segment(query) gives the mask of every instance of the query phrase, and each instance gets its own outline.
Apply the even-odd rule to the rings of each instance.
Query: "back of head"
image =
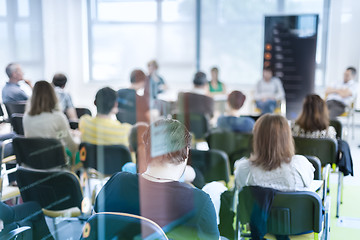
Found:
[[[232,91],[228,96],[228,100],[227,98],[230,107],[233,109],[238,110],[242,107],[246,98],[246,97],[242,92],[238,91]]]
[[[258,119],[255,123],[253,131],[253,152],[251,155],[250,159],[254,165],[259,166],[268,171],[275,169],[281,166],[282,163],[289,163],[295,151],[293,139],[289,125],[287,121],[283,116],[274,114],[265,114]]]
[[[105,115],[109,114],[115,105],[115,104],[117,100],[117,95],[115,91],[112,88],[108,87],[104,87],[97,92],[95,98],[95,104],[97,108],[97,112],[100,114],[105,114]]]
[[[145,74],[142,70],[138,69],[136,69],[132,71],[130,77],[130,82],[133,84],[137,84],[143,82],[145,82],[146,78],[147,78]]]
[[[199,87],[206,85],[208,81],[207,82],[206,74],[202,72],[201,73],[200,71],[196,73],[194,77],[193,82],[194,86]]]
[[[57,107],[58,100],[54,90],[50,83],[46,81],[42,80],[35,83],[32,94],[31,98],[30,105],[29,115],[33,116],[39,114],[43,112],[52,112],[53,110],[57,110],[58,106]]]
[[[58,73],[54,75],[52,82],[53,85],[61,88],[64,88],[67,82],[67,78],[64,74],[60,73]]]
[[[153,67],[154,69],[158,69],[159,65],[158,67],[158,64],[156,60],[152,60],[148,62],[148,67]]]
[[[319,96],[315,94],[309,94],[304,99],[302,111],[299,117],[296,121],[296,124],[306,131],[310,131],[310,132],[314,131],[327,129],[329,125],[329,115],[327,106],[324,100]]]
[[[18,64],[16,63],[9,63],[6,68],[5,71],[8,77],[11,78],[13,74],[16,70],[18,66]]]
[[[167,163],[177,165],[184,162],[188,156],[188,149],[190,148],[191,140],[191,136],[189,132],[184,125],[177,120],[171,119],[161,119],[152,124],[149,128],[144,134],[144,140],[149,163],[161,164],[165,164]],[[163,156],[160,159],[159,156]]]

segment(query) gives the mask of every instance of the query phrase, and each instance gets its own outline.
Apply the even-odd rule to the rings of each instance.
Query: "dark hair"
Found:
[[[294,141],[292,135],[289,125],[287,121],[283,116],[274,114],[265,114],[258,119],[255,123],[253,131],[253,152],[251,155],[250,160],[254,165],[262,167],[265,170],[270,171],[279,167],[280,167],[283,162],[288,163],[290,162],[295,153]]]
[[[61,87],[61,88],[65,87],[65,86],[67,82],[67,78],[64,74],[60,73],[56,73],[58,74],[55,74],[53,78],[52,83],[54,86]]]
[[[319,96],[315,94],[309,94],[304,99],[302,111],[295,123],[299,126],[306,131],[310,131],[310,132],[314,131],[327,129],[329,126],[329,115],[327,106],[324,100]]]
[[[133,83],[137,83],[144,82],[146,79],[147,78],[145,74],[142,70],[138,69],[136,69],[132,71],[130,77],[130,82]]]
[[[352,67],[347,67],[349,68],[345,69],[351,71],[351,73],[353,77],[356,76],[357,71],[356,68]]]
[[[274,75],[274,70],[272,66],[265,66],[267,67],[263,67],[263,71],[269,71],[273,74],[271,75]]]
[[[50,83],[46,81],[42,80],[35,83],[32,94],[30,102],[30,109],[28,113],[31,116],[37,115],[42,113],[43,112],[51,112],[57,108],[57,106],[58,100],[54,90]]]
[[[199,71],[199,72],[196,73],[193,80],[193,84],[196,86],[202,86],[206,84],[207,84],[208,80],[207,82],[206,74],[204,73]]]
[[[6,68],[5,71],[8,77],[11,78],[12,75],[16,69],[16,65],[19,65],[16,63],[9,63]]]
[[[97,92],[95,98],[95,104],[97,108],[97,112],[101,114],[109,114],[114,106],[114,105],[117,100],[117,94],[112,88],[108,87],[104,87]]]
[[[240,109],[243,105],[244,101],[245,101],[246,97],[242,92],[238,91],[233,91],[228,95],[228,99],[227,100],[231,108],[235,109],[236,110]]]
[[[143,137],[144,139],[147,155],[148,162],[154,161],[154,158],[158,159],[162,163],[166,162],[177,165],[185,161],[188,156],[188,150],[191,144],[191,136],[189,132],[184,125],[177,120],[171,119],[161,119],[152,124],[146,132],[145,132]],[[160,147],[157,150],[163,154],[154,156],[151,150],[151,145],[156,142],[156,147]],[[161,158],[156,158],[159,156],[164,156]]]

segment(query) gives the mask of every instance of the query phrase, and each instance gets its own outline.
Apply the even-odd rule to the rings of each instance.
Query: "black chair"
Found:
[[[76,112],[76,113],[78,117],[79,118],[84,115],[87,114],[91,116],[92,116],[92,115],[91,111],[87,108],[75,108]]]
[[[100,239],[144,239],[149,239],[166,240],[168,239],[166,235],[159,225],[152,221],[144,217],[126,213],[105,212],[103,213],[98,213],[89,218],[83,230],[83,233],[81,239],[91,240]]]
[[[314,175],[314,180],[320,180],[322,179],[321,174],[322,174],[321,171],[321,163],[319,159],[317,157],[313,156],[305,156],[313,166],[315,168]]]
[[[15,133],[19,135],[24,135],[23,120],[23,114],[17,113],[13,113],[15,114],[12,114],[10,119],[11,123],[12,126]]]
[[[210,149],[216,149],[224,151],[228,155],[230,163],[231,173],[233,173],[234,169],[234,165],[235,161],[243,157],[249,157],[252,151],[252,139],[253,135],[250,133],[241,133],[229,131],[226,131],[218,129],[214,129],[207,135],[206,140],[208,144]]]
[[[208,117],[204,114],[196,113],[187,113],[185,114],[175,114],[174,113],[173,118],[178,120],[184,124],[187,128],[188,130],[194,134],[195,138],[195,140],[199,140],[204,139],[205,136],[208,132],[210,128],[209,121]]]
[[[335,119],[331,119],[330,122],[330,126],[332,126],[335,128],[337,135],[336,133],[336,137],[339,139],[342,139],[342,128],[343,130],[342,124],[339,120]]]
[[[12,143],[17,162],[20,166],[24,164],[29,167],[37,169],[48,169],[56,167],[63,167],[67,165],[67,158],[64,146],[58,139],[46,138],[19,138],[14,138]]]
[[[225,181],[226,185],[230,179],[230,172],[229,161],[227,155],[223,152],[219,150],[213,150],[203,151],[192,149],[190,149],[189,159],[190,165],[197,168],[203,175],[206,183],[214,181]]]
[[[25,113],[26,101],[22,101],[18,102],[9,102],[5,103],[6,110],[8,114],[9,118],[10,118],[12,114],[17,113],[23,114]]]
[[[79,145],[80,153],[80,159],[82,162],[85,169],[91,168],[96,170],[100,173],[106,175],[111,175],[117,172],[120,172],[124,164],[132,161],[131,154],[129,150],[126,146],[122,145],[97,145],[84,142]]]
[[[71,208],[76,208],[80,211],[83,198],[82,191],[78,177],[74,173],[62,170],[41,170],[19,167],[17,171],[17,183],[20,190],[21,196],[24,202],[31,201],[35,201],[39,203],[41,207],[49,211],[62,211]]]
[[[319,239],[319,233],[321,233],[323,229],[322,225],[323,221],[322,202],[318,194],[310,191],[303,191],[301,192],[277,192],[273,200],[267,223],[267,233],[275,235],[294,235],[312,231],[314,232],[314,239]],[[238,195],[238,201],[236,221],[237,234],[237,240],[241,237],[250,237],[249,234],[244,231],[244,226],[251,222],[253,211],[259,208],[258,201],[253,194],[253,187],[248,186],[243,188]],[[253,217],[261,218],[260,216],[254,215]],[[322,232],[326,233],[327,231]]]
[[[3,108],[3,104],[1,102],[0,105],[0,124],[3,123],[8,122],[8,120],[5,116]]]

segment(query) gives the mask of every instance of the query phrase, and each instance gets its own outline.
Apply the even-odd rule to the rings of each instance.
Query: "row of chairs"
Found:
[[[8,123],[10,123],[12,127],[14,132],[19,135],[24,135],[24,131],[22,121],[23,116],[25,112],[26,104],[26,102],[10,102],[4,104],[8,117],[5,116],[2,104],[0,104],[0,123],[10,122]],[[78,118],[79,118],[84,115],[87,114],[91,116],[92,115],[91,111],[87,108],[75,108]],[[73,129],[77,129],[78,127],[78,122],[76,121],[70,121],[69,124],[72,130]]]

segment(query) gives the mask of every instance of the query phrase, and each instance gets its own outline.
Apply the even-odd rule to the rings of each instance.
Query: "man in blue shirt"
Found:
[[[2,97],[3,103],[13,102],[24,101],[28,99],[29,97],[21,88],[19,84],[20,81],[23,80],[32,88],[31,82],[28,80],[24,80],[23,77],[23,72],[19,64],[15,63],[10,63],[6,68],[6,74],[8,75],[9,79],[9,80],[4,87],[2,91]]]

